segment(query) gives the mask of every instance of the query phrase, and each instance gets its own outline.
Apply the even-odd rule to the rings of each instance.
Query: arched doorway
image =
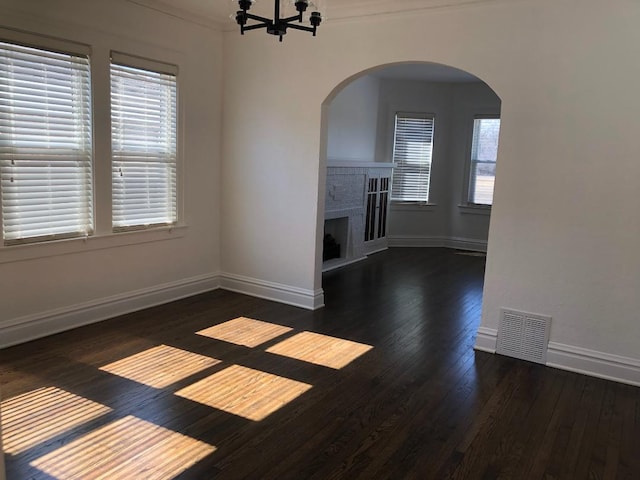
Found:
[[[324,198],[324,217],[319,229],[317,260],[320,271],[325,271],[364,259],[368,255],[390,247],[446,247],[486,253],[496,163],[501,101],[492,88],[472,74],[446,65],[424,62],[405,62],[380,66],[359,73],[340,83],[324,101],[322,111],[320,196]],[[428,154],[419,171],[414,172],[411,155],[416,149]],[[398,162],[403,163],[404,171],[399,173]],[[415,128],[424,128],[423,136]]]

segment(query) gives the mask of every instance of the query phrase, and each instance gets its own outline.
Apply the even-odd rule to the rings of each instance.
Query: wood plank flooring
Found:
[[[1,351],[0,374],[4,439],[8,479],[296,479],[640,479],[640,389],[472,350],[481,310],[484,258],[461,255],[445,249],[390,249],[365,261],[325,274],[326,309],[313,312],[224,291],[211,292]]]

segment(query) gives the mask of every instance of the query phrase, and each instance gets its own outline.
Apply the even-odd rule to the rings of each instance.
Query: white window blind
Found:
[[[136,68],[111,62],[112,167],[112,187],[113,229],[118,231],[173,224],[177,222],[176,203],[176,75]]]
[[[391,200],[405,202],[429,202],[429,191],[433,144],[434,120],[432,116],[420,114],[411,114],[397,113],[395,121],[395,134],[393,156],[393,162],[397,164],[393,171]]]
[[[474,204],[485,205],[492,205],[495,179],[495,173],[500,126],[500,118],[475,118],[474,123],[471,158],[471,166],[469,188],[469,202]]]
[[[92,232],[92,140],[89,60],[87,56],[54,52],[8,43],[0,42],[0,164],[3,237],[5,245],[88,235]]]

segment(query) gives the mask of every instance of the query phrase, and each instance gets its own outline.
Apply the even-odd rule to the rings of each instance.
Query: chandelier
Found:
[[[303,20],[303,14],[309,6],[310,0],[295,0],[293,2],[298,13],[297,15],[283,18],[280,17],[280,0],[274,0],[274,19],[254,15],[248,12],[255,0],[238,0],[238,4],[240,9],[236,14],[236,20],[239,26],[242,36],[247,31],[265,28],[268,34],[278,36],[281,43],[288,28],[310,32],[316,37],[316,31],[322,20],[321,12],[313,11],[309,19],[311,26],[300,25]],[[259,23],[247,24],[248,20],[252,20]]]

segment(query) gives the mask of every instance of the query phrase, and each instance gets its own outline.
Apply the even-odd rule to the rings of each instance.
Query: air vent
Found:
[[[547,347],[549,339],[551,317],[544,316],[511,310],[501,309],[501,315],[498,333],[498,340],[497,353],[537,363],[546,364]]]

